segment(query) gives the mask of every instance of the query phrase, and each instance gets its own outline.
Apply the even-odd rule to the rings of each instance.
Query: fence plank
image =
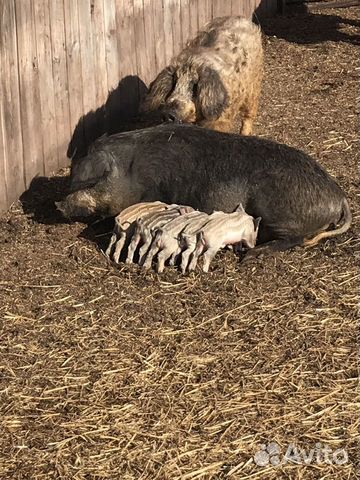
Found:
[[[178,46],[178,52],[183,48],[184,48],[187,41],[191,38],[190,33],[190,16],[189,5],[190,1],[188,0],[181,0],[180,20],[181,34],[181,45]],[[175,46],[175,41],[174,44]]]
[[[104,11],[104,24],[105,46],[106,65],[107,77],[107,89],[110,90],[116,87],[119,81],[119,65],[118,42],[117,36],[116,13],[116,6],[114,0],[105,0],[104,3],[105,8]]]
[[[93,40],[91,26],[91,0],[78,0],[79,29],[80,41],[80,51],[81,59],[82,77],[84,85],[83,92],[83,106],[85,115],[96,106],[96,94],[95,89],[94,68],[93,45]],[[109,5],[111,4],[109,0]]]
[[[119,67],[119,77],[121,78],[128,75],[136,75],[137,71],[135,45],[135,34],[133,22],[133,4],[132,0],[116,0],[116,26],[118,37]]]
[[[19,68],[20,107],[21,115],[21,125],[23,141],[23,151],[25,178],[26,185],[28,186],[33,178],[37,175],[44,173],[43,164],[42,137],[42,132],[40,127],[41,117],[38,67],[36,47],[36,34],[33,19],[33,12],[31,0],[15,0],[15,7],[17,32]]]
[[[49,4],[49,0],[36,0],[34,3],[34,14],[36,29],[36,44],[39,72],[38,80],[39,84],[40,102],[41,116],[39,120],[41,125],[42,136],[43,158],[44,163],[43,168],[45,174],[49,174],[58,168],[58,147],[55,134],[56,130],[54,88],[52,72],[51,32],[50,27]]]
[[[206,23],[210,21],[212,17],[212,0],[201,0],[203,1],[199,1],[198,12],[198,21],[199,29],[202,29]]]
[[[156,67],[155,44],[155,37],[157,34],[155,31],[155,25],[153,15],[153,11],[150,4],[152,0],[143,0],[143,7],[142,11],[144,24],[144,32],[145,32],[143,48],[147,53],[147,59],[146,66],[147,66],[144,77],[147,84],[151,82],[154,77],[156,73]]]
[[[119,76],[120,82],[118,96],[120,120],[136,112],[138,106],[140,86],[137,76],[137,68],[135,44],[135,31],[133,21],[133,4],[132,0],[116,0],[116,20],[118,40]]]
[[[165,45],[167,40],[164,33],[164,11],[162,1],[155,1],[157,2],[151,1],[149,2],[152,10],[151,13],[153,20],[154,44],[155,59],[156,73],[160,72],[166,65],[166,56]]]
[[[170,21],[172,30],[173,54],[174,56],[178,54],[181,50],[182,46],[182,40],[181,17],[181,0],[174,0],[166,5],[166,10],[170,10]]]
[[[93,0],[91,12],[91,20],[94,62],[95,95],[96,103],[96,107],[100,106],[105,102],[108,92],[108,84],[106,59],[105,50],[105,30],[104,25],[105,19],[104,4],[103,0]],[[117,45],[116,45],[115,50],[117,55]],[[115,32],[116,30],[116,22],[115,24]],[[118,72],[115,73],[118,77]],[[107,3],[105,7],[107,9]]]
[[[190,19],[189,32],[189,38],[194,38],[196,35],[199,29],[198,16],[199,0],[190,0],[189,5],[189,15]]]
[[[7,190],[7,183],[6,166],[9,160],[7,154],[5,140],[5,118],[3,101],[0,100],[0,208],[4,205],[8,205]],[[0,82],[0,99],[4,98],[2,87],[2,82]],[[0,40],[0,46],[2,43]],[[0,55],[0,61],[2,60]],[[0,74],[2,73],[0,69]]]
[[[87,81],[83,82],[80,46],[79,18],[78,3],[73,0],[64,0],[65,35],[65,39],[67,60],[67,71],[69,98],[70,122],[70,129],[72,134],[81,116],[84,112],[83,97],[83,88],[87,88]]]
[[[65,47],[66,43],[65,39],[64,16],[63,0],[50,0],[49,4],[50,8],[50,22],[51,34],[53,73],[54,92],[55,104],[55,114],[57,129],[57,138],[59,166],[63,166],[66,161],[65,151],[71,134],[70,123],[70,115],[67,68],[67,61]],[[86,79],[87,83],[90,82],[90,79]]]
[[[165,4],[166,0],[162,0],[162,5],[164,9],[164,36],[166,40],[164,45],[165,61],[166,64],[169,64],[174,55],[174,39],[173,28],[172,24],[175,7],[175,3],[167,4],[165,9]]]
[[[0,203],[0,209],[5,208],[18,198],[25,189],[23,158],[23,149],[21,127],[19,86],[18,58],[15,13],[15,5],[14,0],[9,0],[0,6],[1,13],[0,18],[0,71],[1,93],[0,99],[2,114],[2,136],[3,163],[4,177],[0,177],[3,202],[6,191],[6,204]]]
[[[141,80],[147,84],[152,79],[147,77],[148,73],[147,60],[148,56],[148,52],[146,47],[146,43],[144,23],[144,17],[143,4],[142,0],[133,0],[133,12],[134,18],[133,16],[136,44],[135,42],[135,47],[137,63],[137,69],[138,75]]]
[[[228,0],[213,0],[213,18],[224,16],[224,5]]]

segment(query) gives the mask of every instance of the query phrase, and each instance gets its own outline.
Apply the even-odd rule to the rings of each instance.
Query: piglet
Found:
[[[167,209],[168,205],[159,201],[147,202],[134,204],[123,210],[120,214],[115,217],[115,224],[112,236],[106,251],[106,256],[111,257],[114,249],[113,260],[118,263],[121,252],[125,244],[126,240],[132,233],[134,222],[140,218],[148,214],[153,214]]]
[[[157,272],[160,273],[164,270],[165,263],[171,256],[175,257],[179,252],[179,235],[183,230],[187,224],[195,219],[203,218],[204,214],[203,212],[196,211],[192,211],[182,215],[182,216],[174,219],[168,223],[163,228],[159,228],[153,232],[153,240],[142,267],[145,269],[150,269],[154,255],[158,254]]]
[[[128,254],[125,262],[128,264],[132,263],[135,252],[139,244],[143,244],[139,250],[139,264],[141,265],[153,240],[153,232],[180,216],[193,211],[193,207],[174,204],[168,206],[167,210],[154,213],[150,213],[136,222],[135,230],[128,248]]]
[[[211,260],[213,259],[219,249],[229,245],[234,245],[242,243],[249,248],[255,247],[261,216],[255,219],[246,213],[241,203],[237,208],[235,212],[228,214],[224,214],[209,221],[197,234],[197,244],[187,271],[191,271],[195,270],[199,256],[203,254],[204,259],[203,264],[203,271],[208,272]]]

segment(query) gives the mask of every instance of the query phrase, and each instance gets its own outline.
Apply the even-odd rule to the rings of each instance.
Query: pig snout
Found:
[[[95,200],[90,194],[85,191],[81,191],[68,195],[63,201],[55,202],[56,208],[61,212],[63,216],[67,218],[78,217],[84,217],[89,216],[95,214],[97,205]]]
[[[162,117],[164,122],[173,123],[182,123],[180,119],[178,117],[176,112],[172,110],[171,110],[163,112],[163,117]]]

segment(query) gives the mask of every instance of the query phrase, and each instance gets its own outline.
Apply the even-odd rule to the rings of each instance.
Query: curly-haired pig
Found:
[[[314,245],[322,239],[338,235],[347,231],[351,223],[351,213],[344,193],[336,182],[313,158],[294,148],[266,139],[218,132],[191,125],[166,124],[146,129],[101,138],[95,143],[87,156],[73,161],[71,171],[71,185],[73,192],[57,205],[68,216],[97,214],[102,215],[115,215],[133,203],[158,200],[169,204],[174,203],[188,205],[208,213],[218,210],[231,213],[241,201],[248,215],[262,218],[258,235],[258,243],[265,243],[249,251],[255,254],[268,249],[282,250],[298,245]]]

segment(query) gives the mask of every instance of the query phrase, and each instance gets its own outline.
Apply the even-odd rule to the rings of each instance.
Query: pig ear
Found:
[[[245,210],[241,202],[240,202],[235,211],[236,212],[245,212]]]
[[[141,107],[141,111],[155,110],[165,103],[167,98],[173,90],[176,84],[175,71],[174,67],[169,66],[162,70],[151,84],[149,90],[142,103]]]
[[[253,219],[254,226],[254,230],[257,231],[259,227],[260,222],[262,218],[263,217],[258,217],[255,219]]]
[[[228,105],[228,95],[224,85],[218,73],[213,69],[205,66],[200,73],[196,91],[196,97],[194,100],[200,109],[204,119],[212,120],[217,119]]]

